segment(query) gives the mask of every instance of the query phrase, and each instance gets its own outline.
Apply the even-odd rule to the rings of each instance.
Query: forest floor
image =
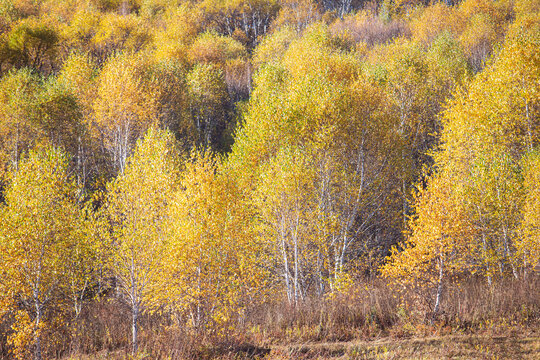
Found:
[[[487,336],[463,335],[400,339],[390,338],[382,338],[369,341],[328,342],[282,345],[273,345],[266,348],[260,348],[249,346],[226,349],[222,349],[217,353],[201,355],[200,359],[217,359],[226,360],[239,359],[275,360],[296,359],[300,360],[331,359],[339,360],[352,359],[364,360],[395,359],[405,360],[436,359],[489,359],[536,360],[540,359],[540,336],[536,334],[521,334],[510,336]],[[90,356],[70,357],[69,360],[140,359],[152,359],[151,355],[132,358],[124,353],[114,353],[103,353]]]
[[[340,343],[324,343],[282,346],[273,347],[265,359],[397,359],[518,359],[540,359],[540,337],[536,336],[530,337],[520,335],[514,336],[496,336],[492,337],[468,335],[450,336],[402,339],[383,338],[372,341],[355,341]]]

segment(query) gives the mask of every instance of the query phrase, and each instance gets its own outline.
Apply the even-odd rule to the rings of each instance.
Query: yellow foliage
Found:
[[[192,62],[197,63],[213,63],[222,66],[228,61],[240,58],[244,58],[247,56],[247,52],[242,44],[230,37],[221,36],[215,33],[208,32],[202,34],[195,39],[189,50],[189,56]]]
[[[479,14],[470,18],[467,27],[460,36],[460,42],[465,52],[468,56],[476,71],[479,71],[484,65],[484,63],[490,55],[494,45],[497,40],[496,25],[492,20],[489,15]]]
[[[287,26],[283,26],[282,28],[265,37],[257,47],[253,56],[253,65],[256,69],[265,64],[270,64],[279,63],[290,44],[297,35],[293,29]]]
[[[169,230],[170,247],[163,264],[166,268],[161,290],[166,302],[181,314],[193,326],[197,328],[211,324],[220,329],[234,319],[234,316],[255,302],[263,301],[270,290],[267,286],[268,273],[265,264],[265,246],[255,235],[255,230],[252,223],[254,219],[243,196],[238,190],[233,180],[226,175],[220,174],[217,160],[207,153],[205,155],[194,153],[188,161],[182,175],[181,188],[176,194],[171,204]]]
[[[162,61],[172,59],[179,61],[181,63],[188,63],[188,50],[197,35],[201,30],[202,15],[200,10],[186,4],[184,4],[179,7],[168,10],[164,16],[164,29],[156,31],[154,37],[154,55],[157,61]]]
[[[301,31],[310,24],[320,20],[322,16],[320,6],[313,0],[282,0],[282,6],[273,24],[276,28],[280,28],[284,26],[289,26],[293,28],[297,31]]]
[[[6,203],[0,210],[0,249],[3,271],[6,277],[1,279],[1,286],[0,303],[10,302],[16,299],[31,304],[26,310],[17,313],[11,340],[20,358],[26,358],[25,349],[31,344],[40,351],[40,337],[44,324],[53,318],[47,310],[62,306],[61,300],[67,298],[69,284],[71,279],[69,263],[77,252],[84,258],[85,254],[83,235],[79,231],[82,218],[82,214],[76,202],[76,189],[68,174],[66,155],[59,150],[45,147],[38,150],[33,151],[20,163],[18,171],[13,174],[5,195]]]
[[[510,20],[511,20],[514,13],[514,1],[510,0],[491,1],[489,0],[465,0],[459,5],[458,10],[467,19],[473,18],[476,15],[482,14],[491,17],[501,32]]]
[[[118,280],[118,285],[131,309],[132,321],[132,344],[133,352],[137,352],[138,338],[138,317],[146,311],[158,308],[161,304],[156,301],[162,290],[159,285],[163,275],[163,261],[169,250],[169,243],[166,237],[166,225],[168,220],[169,202],[178,184],[178,154],[175,149],[174,138],[170,132],[150,128],[143,139],[138,141],[134,153],[130,156],[123,173],[107,185],[108,191],[104,214],[109,219],[109,223],[103,223],[107,227],[114,225],[110,233],[108,266]]]
[[[439,2],[431,6],[426,7],[418,18],[412,20],[412,31],[414,38],[424,43],[430,43],[444,31],[448,31],[455,35],[458,35],[462,32],[465,25],[465,19],[461,13],[455,10],[455,8],[446,6],[443,2]]]
[[[96,95],[96,85],[94,81],[97,75],[97,70],[95,65],[87,55],[72,53],[64,63],[57,77],[58,83],[67,88],[75,94],[79,103],[84,109],[86,117],[91,110],[91,107]]]
[[[73,47],[77,49],[91,50],[91,42],[96,33],[100,23],[102,16],[98,11],[89,7],[81,7],[73,16],[70,22],[62,27],[62,36],[66,45],[69,47]]]
[[[540,217],[538,209],[540,208],[540,157],[537,151],[525,158],[525,180],[524,185],[526,194],[526,198],[523,210],[523,221],[521,231],[521,236],[516,245],[518,248],[518,257],[522,257],[523,265],[528,267],[529,266],[533,268],[540,264]]]
[[[113,163],[117,170],[123,171],[128,156],[135,142],[153,125],[158,124],[159,106],[159,86],[147,71],[150,66],[149,60],[142,54],[135,55],[118,55],[109,59],[98,79],[97,95],[93,105],[95,116],[95,124],[99,130],[103,139],[106,150],[110,153]]]
[[[152,41],[147,26],[143,23],[143,19],[134,15],[123,16],[114,14],[107,14],[101,17],[100,22],[95,35],[92,40],[94,46],[99,53],[109,54],[116,50],[137,51],[142,49]]]
[[[395,249],[387,264],[383,268],[383,273],[404,283],[415,281],[432,283],[437,279],[436,269],[450,273],[460,271],[483,272],[491,280],[496,272],[511,271],[517,278],[516,246],[521,248],[536,261],[537,251],[530,237],[519,239],[520,211],[524,202],[521,173],[523,169],[518,160],[538,145],[538,122],[533,114],[538,103],[538,69],[540,64],[537,38],[539,33],[524,32],[508,39],[496,61],[474,79],[466,93],[458,92],[445,113],[441,150],[434,153],[436,173],[429,177],[427,187],[420,190],[415,205],[416,216],[410,221],[411,232],[402,252]],[[526,177],[525,188],[525,198],[534,202],[535,194],[530,184],[536,176],[533,169]],[[445,275],[439,273],[439,283]]]
[[[460,185],[452,182],[449,178],[438,176],[432,176],[426,189],[419,189],[415,199],[415,206],[417,213],[410,223],[410,235],[404,245],[403,252],[394,247],[387,263],[381,269],[383,276],[387,277],[404,287],[414,284],[427,284],[432,286],[437,280],[441,267],[440,262],[444,261],[444,272],[446,277],[457,271],[462,271],[468,253],[467,249],[471,229],[467,226],[465,209],[462,204],[463,193],[455,187]]]
[[[30,358],[32,353],[31,350],[31,346],[34,341],[36,336],[44,329],[44,323],[41,323],[37,329],[35,325],[25,311],[18,311],[14,317],[15,320],[12,326],[13,334],[10,335],[8,339],[8,344],[12,346],[12,352],[16,359],[22,360]]]

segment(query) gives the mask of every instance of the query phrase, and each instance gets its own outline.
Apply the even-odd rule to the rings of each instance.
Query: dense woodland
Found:
[[[540,309],[540,3],[536,0],[473,0],[433,2],[417,0],[126,0],[0,0],[0,359],[60,358],[109,351],[149,358],[203,358],[219,344],[253,344],[465,332],[539,329]]]

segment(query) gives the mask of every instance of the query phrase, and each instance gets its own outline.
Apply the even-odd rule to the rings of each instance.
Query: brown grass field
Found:
[[[282,345],[274,345],[267,347],[259,348],[247,346],[219,350],[220,354],[216,352],[209,352],[201,355],[200,359],[263,359],[270,360],[293,359],[363,359],[367,360],[392,359],[412,360],[429,359],[526,359],[536,360],[540,358],[540,337],[536,334],[520,334],[512,336],[486,336],[464,335],[450,335],[434,337],[400,339],[382,338],[371,341],[328,342]],[[133,359],[123,352],[103,352],[99,354],[67,358],[71,360]],[[136,359],[153,359],[148,355],[140,354]]]

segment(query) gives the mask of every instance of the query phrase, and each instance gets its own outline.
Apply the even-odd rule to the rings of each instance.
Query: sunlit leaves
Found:
[[[0,298],[2,302],[18,299],[22,300],[20,317],[21,321],[17,321],[15,330],[27,331],[29,319],[32,323],[31,340],[14,341],[22,355],[26,346],[34,345],[36,354],[41,355],[40,330],[44,322],[51,320],[48,310],[61,306],[63,301],[68,297],[71,278],[69,264],[74,260],[73,255],[85,250],[79,228],[82,218],[82,214],[76,201],[76,189],[68,174],[67,158],[64,152],[48,147],[31,152],[20,164],[18,171],[14,172],[6,193],[6,204],[1,210],[0,241],[3,269],[8,276],[2,277],[1,284],[3,290]]]
[[[0,67],[4,63],[18,68],[26,66],[41,70],[46,66],[51,67],[54,60],[55,52],[59,37],[57,31],[44,19],[35,19],[32,18],[23,20],[18,23],[7,33],[2,35],[0,39]]]
[[[132,316],[132,340],[133,352],[137,351],[138,316],[152,305],[152,293],[160,277],[164,257],[167,250],[167,241],[165,237],[165,227],[170,199],[177,184],[177,156],[172,135],[168,132],[151,128],[143,139],[139,140],[133,155],[129,158],[124,172],[107,186],[108,193],[105,213],[112,227],[109,245],[111,252],[108,266],[113,272],[131,308]]]
[[[123,172],[126,161],[136,141],[151,126],[157,124],[158,116],[158,98],[157,85],[145,70],[149,62],[140,55],[120,55],[111,58],[100,74],[96,100],[93,105],[96,124],[100,130],[105,148],[110,154],[115,170]]]
[[[246,57],[247,54],[245,48],[238,42],[232,38],[228,37],[220,36],[214,33],[204,33],[198,37],[192,45],[190,51],[191,58],[196,63],[212,63],[224,66],[226,62],[233,59]]]
[[[166,60],[170,59],[178,61],[181,63],[188,62],[188,49],[202,28],[202,16],[201,11],[187,4],[183,4],[182,6],[169,9],[164,15],[163,19],[164,25],[164,29],[156,31],[154,35],[155,49],[155,56],[158,61]]]
[[[522,258],[517,261],[523,261],[523,265],[532,267],[537,266],[540,262],[540,218],[538,210],[540,207],[540,160],[538,154],[538,150],[529,154],[524,160],[525,175],[524,182],[524,186],[526,194],[525,201],[523,208],[523,221],[521,229],[521,236],[517,242],[518,254]]]
[[[508,39],[496,61],[472,81],[467,92],[458,93],[445,113],[441,150],[434,155],[437,173],[429,177],[427,189],[421,190],[419,200],[415,206],[417,216],[411,222],[411,233],[405,251],[393,253],[390,264],[384,269],[388,275],[394,277],[404,276],[415,270],[415,277],[425,281],[430,279],[429,273],[417,272],[421,264],[409,265],[413,259],[418,259],[417,252],[425,250],[424,256],[434,256],[444,250],[446,268],[455,261],[469,267],[470,271],[484,273],[490,283],[494,277],[510,274],[518,278],[520,263],[527,267],[536,262],[537,251],[530,230],[534,221],[529,209],[534,200],[537,186],[531,185],[535,178],[535,157],[529,154],[538,146],[538,126],[537,121],[538,95],[538,81],[539,67],[537,33],[524,31]],[[460,250],[455,249],[456,244],[461,246]],[[442,263],[439,256],[439,270]]]
[[[140,51],[145,45],[149,44],[151,39],[150,34],[146,31],[141,18],[131,15],[125,16],[121,16],[114,14],[106,14],[101,20],[97,32],[93,39],[93,42],[97,53],[103,58],[120,49],[128,51]]]
[[[275,25],[279,27],[286,25],[300,31],[309,25],[321,19],[322,16],[319,5],[313,0],[284,0],[281,8],[275,21]]]
[[[264,234],[274,242],[274,257],[279,273],[283,275],[285,293],[293,305],[315,290],[320,295],[346,267],[351,255],[362,248],[361,243],[370,239],[375,228],[382,233],[391,233],[394,226],[371,221],[386,212],[389,220],[396,215],[396,203],[385,198],[383,193],[396,191],[399,185],[392,173],[399,164],[399,150],[402,143],[397,135],[399,122],[383,105],[385,94],[361,76],[356,58],[337,49],[326,27],[315,25],[306,30],[303,37],[292,42],[280,64],[271,63],[261,68],[256,79],[256,86],[245,115],[245,124],[238,136],[229,160],[229,166],[241,175],[237,182],[248,191],[254,192]],[[316,69],[309,65],[310,59],[316,58],[320,64]],[[377,242],[382,243],[389,240],[381,236]]]
[[[214,65],[201,64],[196,66],[187,76],[187,81],[189,101],[189,108],[190,116],[198,133],[199,143],[206,148],[217,148],[220,143],[220,138],[227,125],[227,106],[229,98],[225,82],[223,71]]]
[[[1,121],[0,134],[0,139],[2,146],[2,166],[5,170],[8,165],[16,167],[22,154],[32,145],[36,138],[36,135],[32,128],[31,119],[33,116],[33,103],[40,86],[40,78],[26,69],[12,73],[2,78],[0,89],[0,100],[3,105],[0,112]]]
[[[462,14],[454,10],[454,8],[446,6],[443,2],[438,2],[432,6],[426,7],[418,18],[412,21],[412,31],[415,38],[420,41],[427,43],[429,43],[442,33],[446,31],[455,34],[459,34],[464,26],[464,20]]]
[[[253,301],[262,301],[270,290],[267,286],[268,279],[267,252],[263,239],[257,239],[255,218],[248,203],[249,199],[245,198],[230,174],[221,172],[218,161],[210,155],[193,153],[181,175],[181,187],[173,197],[170,209],[169,236],[170,241],[167,256],[163,259],[166,269],[161,292],[166,297],[164,301],[179,313],[188,325],[201,329],[211,325],[215,330],[224,330],[247,309],[254,305]]]

